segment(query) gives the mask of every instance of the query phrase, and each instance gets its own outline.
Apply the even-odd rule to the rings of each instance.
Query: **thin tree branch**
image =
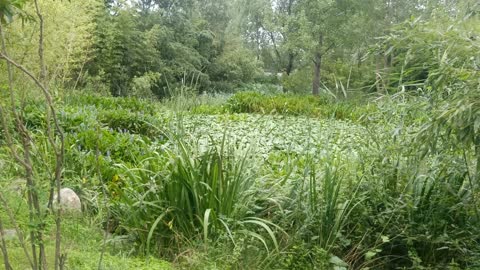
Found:
[[[31,256],[28,251],[27,245],[25,243],[25,239],[22,231],[15,218],[14,214],[10,208],[7,201],[6,200],[1,192],[0,193],[0,202],[5,210],[9,219],[13,226],[16,232],[20,245],[22,248],[24,252],[25,256],[28,260],[31,267],[34,268],[34,265]]]
[[[274,47],[274,50],[276,55],[278,59],[278,64],[281,65],[282,65],[282,58],[277,46],[275,36],[274,38],[274,33],[270,31],[268,31],[269,33],[270,38]]]
[[[39,20],[39,39],[38,46],[39,44],[38,50],[40,69],[40,81],[45,84],[47,75],[46,73],[46,69],[44,57],[44,40],[43,42],[44,36],[44,20],[39,7],[38,0],[34,1],[35,6],[36,14]]]
[[[3,255],[4,265],[6,270],[13,270],[10,264],[8,253],[8,251],[5,238],[3,223],[1,217],[0,218],[0,228],[1,250]]]
[[[55,221],[56,225],[55,250],[54,266],[55,270],[59,270],[62,264],[61,259],[61,217],[62,211],[60,206],[61,198],[60,189],[61,191],[61,182],[63,166],[64,150],[64,135],[59,123],[53,104],[52,98],[47,86],[47,71],[44,58],[44,21],[39,6],[38,0],[34,0],[37,17],[39,18],[40,25],[39,30],[39,45],[38,50],[40,66],[40,78],[39,83],[37,83],[44,93],[47,102],[50,109],[47,112],[46,116],[48,139],[51,145],[54,150],[56,159],[54,184],[55,184],[57,191],[57,204],[58,208],[55,213],[56,213]],[[60,150],[55,142],[54,135],[51,129],[51,124],[50,119],[53,118],[56,131],[60,139]],[[45,254],[41,255],[45,268],[47,267]],[[53,188],[53,183],[51,183],[52,190]]]
[[[63,137],[63,133],[61,128],[57,119],[56,112],[53,106],[53,101],[50,93],[46,87],[27,69],[22,65],[17,63],[13,60],[3,53],[0,53],[0,58],[5,60],[9,63],[14,66],[25,74],[32,79],[32,80],[42,91],[46,99],[48,107],[49,107],[51,112],[52,112],[52,117],[54,121],[55,126],[60,135],[62,139]]]
[[[27,182],[27,197],[29,212],[29,219],[32,224],[34,224],[35,218],[35,211],[38,217],[40,216],[40,208],[37,200],[35,184],[33,177],[33,169],[31,164],[29,143],[31,140],[23,122],[16,111],[16,104],[14,96],[13,79],[13,71],[11,67],[12,63],[7,60],[8,81],[10,100],[13,115],[14,115],[17,130],[21,137],[23,149],[23,158],[16,154],[16,153],[12,138],[7,138],[10,148],[15,159],[22,160],[20,164],[24,165],[26,182]],[[32,270],[38,270],[38,263],[36,249],[36,245],[37,239],[41,244],[41,233],[36,234],[33,228],[30,232],[30,237],[33,261]],[[2,49],[0,54],[8,58],[6,47],[6,41],[1,20],[0,22],[0,36]],[[8,137],[9,135],[9,129],[5,118],[5,114],[2,108],[2,124]]]

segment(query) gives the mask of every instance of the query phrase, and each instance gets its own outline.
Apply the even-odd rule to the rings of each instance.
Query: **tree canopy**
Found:
[[[470,21],[478,16],[478,3],[471,0],[447,1],[428,1],[370,0],[366,1],[332,0],[313,1],[307,0],[242,0],[168,1],[142,0],[125,2],[113,0],[106,1],[90,0],[82,1],[40,2],[45,15],[46,57],[50,81],[60,78],[63,87],[83,88],[95,85],[116,96],[147,96],[168,97],[180,86],[190,88],[195,92],[230,92],[244,84],[264,80],[265,74],[284,74],[281,84],[285,92],[310,93],[316,94],[327,91],[339,91],[339,84],[348,84],[351,90],[386,92],[392,90],[396,82],[388,78],[397,71],[403,53],[381,40],[399,38],[397,28],[405,22],[432,22],[445,17],[445,21],[459,19]],[[27,1],[2,0],[0,4],[2,22],[8,25],[7,38],[11,53],[28,66],[35,61],[35,50],[31,46],[36,22],[33,16],[33,5]],[[416,32],[419,39],[428,32]],[[11,20],[17,15],[22,20]]]

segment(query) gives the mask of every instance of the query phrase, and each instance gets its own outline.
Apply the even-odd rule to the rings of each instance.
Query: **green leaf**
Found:
[[[333,255],[330,258],[329,262],[334,265],[336,266],[343,267],[348,267],[348,264],[338,257]]]
[[[389,243],[390,241],[389,237],[387,236],[383,236],[382,234],[381,238],[383,243]]]
[[[151,239],[153,235],[154,230],[155,230],[159,223],[165,216],[169,211],[167,210],[158,217],[153,224],[149,231],[147,239],[147,248],[146,246],[147,252],[147,256],[150,252],[150,245]]]
[[[203,228],[204,232],[204,240],[206,246],[208,243],[208,235],[209,219],[211,211],[211,209],[207,209],[204,214]]]
[[[371,250],[366,253],[365,256],[365,260],[369,261],[370,260],[374,258],[380,251],[381,253],[381,250],[379,249],[374,249],[376,250]]]

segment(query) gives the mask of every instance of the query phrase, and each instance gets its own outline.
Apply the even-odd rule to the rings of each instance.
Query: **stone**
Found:
[[[17,195],[23,195],[26,188],[26,180],[22,178],[18,178],[13,180],[12,180],[9,186],[9,190],[13,192]]]
[[[0,240],[2,239],[2,235],[4,235],[3,236],[6,241],[15,239],[17,235],[16,230],[12,229],[4,229],[2,234],[1,236],[0,234]]]
[[[81,212],[81,202],[79,197],[72,189],[68,188],[62,188],[60,191],[60,205],[61,209],[65,212]],[[55,193],[53,202],[55,206],[57,203],[57,194],[56,195]]]

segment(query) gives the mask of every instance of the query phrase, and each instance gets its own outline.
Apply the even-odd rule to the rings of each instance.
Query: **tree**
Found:
[[[98,4],[97,0],[75,1],[43,1],[38,4],[42,11],[44,26],[44,59],[48,72],[46,75],[47,82],[52,88],[53,92],[57,91],[57,87],[61,85],[74,85],[79,72],[74,72],[82,69],[84,63],[88,60],[94,26],[93,17],[98,8]],[[40,74],[40,67],[38,64],[38,49],[36,45],[38,42],[38,19],[34,16],[35,12],[32,5],[27,5],[24,10],[18,10],[15,19],[11,21],[6,29],[6,36],[7,44],[10,56],[35,74]],[[7,72],[0,72],[0,79],[7,80]]]
[[[138,91],[138,82],[149,82],[150,91],[158,97],[167,97],[177,88],[186,86],[198,92],[218,90],[222,91],[229,90],[240,81],[227,79],[234,74],[236,79],[240,69],[243,82],[251,81],[253,76],[244,76],[247,69],[255,73],[258,68],[251,68],[251,63],[256,64],[249,52],[244,52],[242,40],[239,44],[231,25],[231,5],[224,1],[216,0],[203,1],[137,1],[133,8],[114,5],[104,7],[97,17],[92,56],[84,68],[90,77],[99,78],[110,88],[110,92],[116,96],[131,95],[133,85]],[[84,87],[89,77],[85,77],[82,83]],[[225,63],[225,59],[232,60],[231,65]]]
[[[312,87],[312,94],[317,95],[320,93],[322,62],[327,54],[341,44],[348,34],[348,29],[345,27],[351,16],[356,12],[355,5],[352,1],[344,0],[329,1],[329,0],[320,1],[308,0],[303,0],[301,3],[303,12],[305,17],[305,21],[303,25],[303,30],[308,39],[305,49],[310,53],[314,68]]]
[[[276,72],[281,71],[288,76],[292,73],[295,67],[295,63],[301,53],[301,40],[298,35],[301,26],[299,20],[300,12],[298,0],[244,0],[240,2],[243,7],[244,27],[246,36],[258,51],[264,48],[270,48],[274,56]]]

